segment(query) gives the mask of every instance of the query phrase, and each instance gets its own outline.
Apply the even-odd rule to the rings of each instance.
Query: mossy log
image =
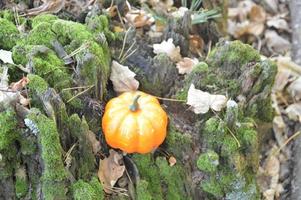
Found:
[[[104,16],[90,16],[84,24],[63,20],[51,15],[41,15],[30,20],[29,32],[21,37],[18,33],[4,48],[12,50],[15,63],[23,65],[29,72],[28,97],[32,99],[30,109],[23,108],[22,116],[18,111],[20,105],[13,104],[0,110],[0,199],[104,199],[102,187],[95,176],[97,171],[97,160],[87,136],[91,133],[101,136],[100,121],[105,100],[112,94],[107,86],[110,69],[111,56],[108,45],[108,41],[122,44],[116,35],[109,31],[108,19]],[[163,101],[170,121],[166,140],[159,151],[152,154],[140,155],[136,154],[127,156],[139,173],[133,183],[127,185],[128,196],[114,195],[106,197],[110,199],[136,199],[140,200],[157,199],[260,199],[256,183],[256,172],[258,168],[260,139],[264,132],[259,131],[260,126],[272,120],[273,113],[269,96],[276,72],[276,66],[269,60],[262,60],[258,52],[251,47],[240,42],[220,42],[210,54],[207,60],[203,60],[191,73],[185,76],[178,75],[174,63],[164,54],[154,55],[151,49],[145,45],[145,38],[139,38],[133,33],[132,39],[137,40],[138,52],[124,60],[137,74],[142,90],[152,94],[186,100],[188,88],[193,83],[196,88],[215,94],[223,94],[232,99],[225,110],[218,113],[212,112],[202,115],[195,115],[184,103]],[[186,32],[182,33],[183,24],[175,23],[175,30],[168,26],[161,39],[172,37],[177,45],[184,49],[188,47]],[[23,72],[11,66],[8,73],[13,77],[22,77]],[[174,157],[178,161],[174,166],[170,166],[165,157]],[[0,26],[14,26],[13,22],[6,19]],[[15,36],[14,27],[9,34]],[[75,53],[74,60],[69,55]]]

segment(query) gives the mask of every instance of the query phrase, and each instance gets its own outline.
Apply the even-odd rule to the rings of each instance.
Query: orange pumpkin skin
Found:
[[[164,140],[166,136],[166,132],[168,121],[167,115],[160,105],[159,101],[154,97],[140,91],[136,91],[134,92],[126,92],[117,97],[112,99],[107,103],[102,121],[102,128],[106,141],[111,147],[120,149],[127,153],[146,153],[150,152],[159,146]],[[138,100],[138,109],[135,111],[130,110],[130,106],[133,104],[133,100],[139,95],[141,96]]]

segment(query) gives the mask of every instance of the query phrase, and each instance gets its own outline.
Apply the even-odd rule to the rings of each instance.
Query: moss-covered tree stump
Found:
[[[251,47],[240,42],[221,42],[213,49],[208,58],[195,67],[192,72],[184,77],[178,75],[174,63],[164,54],[153,56],[147,49],[126,59],[131,69],[136,70],[142,89],[155,95],[168,96],[181,100],[186,100],[189,87],[193,83],[196,88],[215,94],[222,94],[231,99],[224,110],[218,113],[212,111],[203,115],[195,115],[185,103],[163,101],[170,120],[166,141],[155,154],[137,155],[127,155],[127,159],[131,160],[138,173],[133,183],[127,185],[128,195],[104,195],[101,184],[96,177],[99,156],[94,155],[88,134],[101,133],[100,122],[105,102],[113,93],[107,85],[110,72],[111,56],[108,41],[122,42],[109,29],[108,17],[101,15],[88,16],[85,24],[64,20],[52,15],[41,15],[29,20],[21,18],[28,30],[25,34],[19,34],[14,23],[12,13],[0,16],[0,47],[12,51],[14,62],[23,66],[23,72],[15,66],[9,66],[10,81],[18,81],[26,71],[29,81],[27,89],[31,104],[29,110],[15,101],[7,107],[0,105],[0,199],[105,199],[135,199],[139,200],[164,199],[170,200],[179,199],[260,199],[256,183],[256,173],[258,168],[260,139],[264,133],[260,128],[264,123],[271,122],[273,114],[270,98],[270,94],[276,71],[275,65],[270,60],[262,60],[258,52]],[[187,46],[186,35],[181,35],[180,29],[171,34],[167,33],[164,37],[174,37],[178,45]],[[166,160],[172,156],[178,162],[173,166]],[[3,41],[9,36],[9,40],[3,46]],[[134,66],[147,62],[146,66]]]

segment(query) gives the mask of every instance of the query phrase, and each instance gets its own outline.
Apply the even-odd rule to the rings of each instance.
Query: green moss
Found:
[[[238,151],[239,147],[238,148],[238,144],[234,138],[230,134],[226,136],[225,136],[223,140],[221,152],[221,155],[225,157],[232,157],[230,156],[234,154],[234,153]]]
[[[75,22],[58,19],[59,20],[54,21],[52,27],[52,29],[56,34],[58,38],[62,45],[66,45],[70,43],[72,40],[76,40],[77,41],[79,45],[84,43],[85,42],[90,40],[93,39],[93,35],[87,29],[85,25]],[[78,45],[77,49],[79,47]]]
[[[188,190],[190,190],[186,188],[186,182],[183,166],[179,163],[174,166],[170,167],[167,162],[165,158],[158,157],[155,162],[151,159],[151,155],[150,154],[146,155],[134,155],[133,158],[138,168],[140,173],[141,179],[148,183],[147,189],[149,193],[153,199],[190,199]],[[146,187],[143,188],[146,189]]]
[[[211,179],[203,181],[201,184],[201,186],[202,190],[206,192],[214,197],[219,199],[223,197],[224,193],[223,194],[222,186],[215,178],[211,178]]]
[[[18,140],[21,146],[21,153],[24,155],[31,155],[35,153],[36,153],[36,152],[38,148],[37,149],[37,144],[36,137],[34,135],[30,136],[22,136],[26,134],[24,133],[25,134],[21,134],[21,136]]]
[[[17,120],[15,114],[15,112],[9,109],[6,110],[0,113],[0,125],[1,123],[0,130],[0,150],[6,149],[6,148],[10,147],[11,143],[18,137],[17,126]]]
[[[52,48],[52,47],[51,43],[56,40],[56,36],[54,32],[51,29],[51,24],[47,22],[39,22],[29,33],[26,42],[26,44],[31,45],[44,45],[48,47],[48,48]]]
[[[104,43],[98,44],[95,40],[92,33],[82,24],[74,22],[62,20],[56,20],[53,24],[52,29],[56,34],[59,41],[68,49],[69,53],[77,49],[85,43],[88,47],[81,50],[76,56],[78,63],[77,69],[84,86],[85,85],[95,85],[94,90],[95,98],[99,98],[102,99],[106,93],[106,85],[109,77],[110,67],[111,58],[108,46]]]
[[[138,167],[141,178],[145,180],[149,183],[148,188],[149,191],[152,195],[154,199],[158,200],[162,200],[163,198],[163,194],[161,184],[160,177],[158,173],[158,169],[152,159],[151,154],[141,155],[137,154],[133,156],[133,159]]]
[[[35,109],[31,109],[30,113],[27,117],[27,125],[33,132],[38,130],[39,142],[41,145],[41,156],[43,161],[44,167],[42,181],[43,179],[42,190],[44,195],[46,199],[66,199],[66,188],[65,183],[67,176],[62,159],[62,150],[55,122],[39,112],[39,111]]]
[[[78,200],[100,200],[104,199],[104,195],[101,184],[100,183],[97,179],[95,177],[88,183],[80,179],[75,183],[72,186],[73,199]]]
[[[217,45],[216,50],[212,51],[208,58],[208,62],[210,66],[219,67],[224,66],[228,66],[229,68],[229,72],[230,72],[234,71],[230,67],[239,69],[240,68],[245,64],[249,63],[253,61],[260,61],[260,56],[259,52],[252,48],[250,45],[242,43],[241,41],[236,41],[230,42],[226,41]]]
[[[48,23],[53,24],[56,19],[57,21],[58,17],[56,15],[48,14],[43,14],[39,15],[33,18],[32,21],[32,27],[34,28],[41,23]]]
[[[48,84],[44,79],[37,75],[32,74],[28,74],[27,77],[29,80],[29,82],[27,86],[28,88],[38,94],[43,94],[48,88]]]
[[[211,150],[210,150],[205,153],[201,154],[198,158],[197,163],[197,167],[201,170],[205,172],[209,172],[211,173],[216,171],[219,164],[219,155],[215,152]]]
[[[70,133],[74,135],[78,140],[79,150],[78,154],[74,156],[78,166],[77,172],[77,176],[83,179],[89,179],[95,169],[95,163],[96,163],[91,144],[87,138],[88,138],[89,131],[89,127],[84,117],[82,121],[77,114],[73,114],[69,119],[68,121]],[[84,155],[86,156],[81,156]]]
[[[143,180],[141,180],[137,183],[136,190],[137,200],[153,200],[152,196],[148,190],[148,185],[149,185],[147,181]]]
[[[97,37],[99,34],[104,33],[107,39],[110,40],[115,40],[116,38],[115,34],[109,30],[109,20],[107,16],[103,15],[98,15],[100,16],[95,16],[87,19],[86,22],[88,30],[91,32]]]
[[[17,41],[19,32],[18,31],[15,25],[11,22],[6,19],[4,19],[0,18],[0,49],[10,50],[11,49],[15,46],[16,42]]]
[[[23,197],[27,194],[28,188],[28,182],[26,178],[25,170],[23,169],[18,169],[16,173],[15,189],[16,197],[19,199]]]
[[[168,146],[168,151],[172,152],[176,157],[182,157],[182,154],[185,149],[190,148],[191,143],[192,145],[192,140],[191,135],[184,133],[179,132],[175,127],[170,124],[168,129],[168,133],[166,138],[166,142]]]
[[[185,179],[184,172],[180,165],[180,164],[170,167],[167,162],[165,158],[160,157],[156,159],[156,163],[159,169],[160,176],[162,181],[164,182],[160,184],[164,185],[168,188],[166,188],[167,192],[163,195],[169,200],[175,200],[190,199],[190,198],[186,192],[185,183]]]
[[[2,18],[12,22],[15,20],[13,11],[9,10],[1,10],[0,13],[0,18]]]

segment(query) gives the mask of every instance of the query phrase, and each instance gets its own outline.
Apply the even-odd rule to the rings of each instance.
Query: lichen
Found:
[[[59,135],[57,131],[56,124],[53,120],[40,113],[37,109],[31,109],[31,111],[26,118],[30,120],[37,126],[39,132],[38,135],[39,142],[41,145],[41,156],[43,161],[44,167],[42,179],[43,181],[42,185],[42,189],[45,199],[66,199],[66,187],[65,183],[67,176],[62,159],[62,149],[60,144]]]
[[[72,186],[72,191],[73,199],[78,200],[100,200],[104,199],[104,195],[101,184],[100,183],[97,178],[93,177],[90,182],[86,182],[80,179],[75,183]]]
[[[0,18],[0,49],[10,50],[11,49],[14,47],[19,36],[18,35],[19,33],[15,25],[11,22],[6,19]]]
[[[216,171],[219,164],[219,155],[215,152],[211,150],[207,151],[207,152],[200,155],[197,161],[197,167],[201,170],[205,172],[207,172],[211,173]]]

